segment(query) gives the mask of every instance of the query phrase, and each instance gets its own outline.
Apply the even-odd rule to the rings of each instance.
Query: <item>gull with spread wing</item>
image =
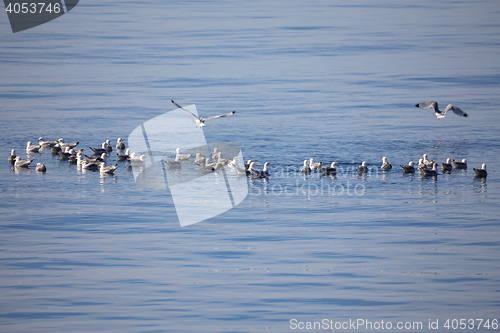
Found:
[[[209,119],[212,119],[217,118],[230,116],[234,114],[236,112],[234,111],[225,114],[214,116],[208,117],[206,118],[200,117],[189,111],[178,104],[172,100],[170,101],[177,107],[187,112],[196,118],[196,120],[193,119],[193,120],[196,125],[196,127],[201,127],[205,126],[205,121]]]
[[[468,117],[468,114],[463,111],[457,107],[451,104],[448,104],[444,111],[439,110],[438,105],[438,103],[434,101],[427,101],[429,102],[425,102],[414,105],[419,108],[430,108],[432,107],[434,111],[434,114],[438,120],[439,119],[444,118],[446,113],[449,111],[453,111],[456,114],[463,117]]]

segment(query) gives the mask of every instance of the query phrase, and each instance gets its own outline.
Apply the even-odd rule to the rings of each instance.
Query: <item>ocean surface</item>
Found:
[[[0,332],[277,332],[306,331],[306,322],[332,321],[334,331],[348,331],[334,325],[358,320],[391,323],[391,328],[358,326],[361,331],[397,331],[397,323],[421,323],[404,331],[500,331],[493,323],[500,320],[500,41],[500,4],[496,1],[254,1],[81,1],[69,14],[35,28],[14,34],[8,31],[6,15],[0,14],[0,145]],[[235,116],[207,121],[203,131],[207,142],[229,141],[238,145],[245,160],[271,163],[269,180],[248,179],[248,197],[234,208],[209,220],[181,228],[170,192],[139,187],[126,163],[120,163],[114,177],[101,177],[98,172],[84,172],[46,151],[28,157],[46,165],[47,173],[13,169],[6,160],[12,148],[25,160],[25,143],[36,139],[78,141],[81,148],[98,147],[106,139],[128,138],[132,131],[146,121],[174,109],[171,99],[184,106],[195,104],[199,114],[206,117],[236,110]],[[424,153],[441,164],[448,158],[468,160],[468,168],[432,178],[402,174],[400,166],[421,158]],[[334,178],[298,172],[305,158],[326,163],[338,162],[341,172]],[[450,113],[438,121],[430,109],[416,109],[415,103],[436,100],[443,110],[449,102],[469,113],[468,119]],[[475,178],[472,168],[487,163],[487,179]],[[354,169],[365,160],[372,171],[359,177]],[[394,167],[390,172],[379,170],[384,155]],[[456,328],[461,318],[468,324],[466,330]],[[429,323],[438,321],[438,330],[429,330]],[[109,161],[117,161],[113,150]]]

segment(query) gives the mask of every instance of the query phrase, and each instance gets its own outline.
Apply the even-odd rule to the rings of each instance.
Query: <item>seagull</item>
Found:
[[[387,157],[383,157],[383,159],[382,157],[383,163],[381,167],[382,170],[388,170],[392,169],[392,165],[388,162]]]
[[[11,165],[14,165],[16,157],[15,149],[12,149],[11,151],[11,155],[9,156],[8,161]]]
[[[164,161],[169,167],[169,169],[181,169],[182,167],[182,165],[177,156],[176,159],[173,161]]]
[[[477,178],[478,177],[485,178],[487,176],[486,165],[487,164],[482,164],[482,165],[481,169],[479,169],[473,168],[473,169],[475,173]]]
[[[195,160],[195,164],[200,165],[205,165],[205,161],[206,159],[205,157],[200,154],[202,153],[197,153],[196,156]]]
[[[419,171],[423,171],[423,170],[427,169],[427,165],[423,162],[423,159],[419,159],[419,163],[417,168],[418,168]]]
[[[35,170],[38,172],[40,172],[45,173],[46,171],[46,167],[45,165],[41,163],[37,163]]]
[[[311,169],[308,164],[309,162],[309,160],[304,160],[304,162],[302,168],[299,170],[304,173],[308,173],[311,172]]]
[[[87,160],[83,160],[81,163],[82,169],[91,170],[97,170],[99,167],[100,163],[96,162],[94,162]]]
[[[339,165],[335,162],[333,162],[332,161],[331,166],[327,167],[322,167],[321,170],[322,170],[324,174],[329,175],[335,175],[337,172],[336,166],[338,166]]]
[[[76,155],[74,149],[68,149],[68,147],[66,147],[66,151],[64,152],[60,151],[57,153],[61,156],[61,160],[66,160],[70,158],[71,157],[76,157]]]
[[[439,119],[444,118],[446,113],[451,110],[452,111],[459,116],[468,117],[468,114],[463,111],[457,107],[451,104],[448,104],[444,111],[439,110],[438,107],[438,103],[434,101],[427,101],[429,102],[425,102],[414,105],[419,108],[428,108],[432,107],[434,111],[434,115]]]
[[[243,168],[243,169],[239,167],[238,163],[237,161],[239,160],[235,155],[228,165],[230,167],[236,170],[238,174],[242,174],[243,175],[247,173],[247,170]]]
[[[464,159],[460,162],[461,161],[457,161],[453,160],[452,162],[456,169],[467,169],[467,161],[468,160]]]
[[[249,164],[248,168],[246,170],[246,175],[248,176],[252,175],[254,170],[255,170],[254,168],[257,164],[256,162],[252,162],[249,160],[250,163]]]
[[[110,144],[110,140],[109,139],[105,141],[106,145],[107,153],[109,153],[113,150]]]
[[[434,163],[434,161],[432,160],[428,160],[428,158],[427,154],[423,154],[423,162],[428,168],[429,166],[432,167]]]
[[[107,154],[105,153],[103,153],[99,156],[89,156],[84,154],[85,158],[86,156],[88,161],[89,160],[91,162],[107,162]]]
[[[101,148],[97,148],[89,147],[94,153],[96,155],[101,155],[103,153],[108,153],[108,149],[107,144],[106,142],[103,142]]]
[[[26,145],[27,146],[26,149],[27,154],[34,153],[38,153],[41,146],[37,145],[33,145],[32,146],[31,141],[28,141]]]
[[[436,163],[434,163],[432,167],[432,169],[425,169],[423,170],[424,176],[437,176],[437,168],[438,164]]]
[[[57,141],[44,141],[44,139],[45,138],[41,137],[37,140],[39,143],[39,144],[42,148],[51,147],[52,147],[57,144]]]
[[[266,162],[264,165],[263,170],[258,170],[252,169],[252,170],[257,177],[260,178],[266,178],[266,180],[269,176],[268,166],[272,163],[268,162]]]
[[[251,160],[248,160],[247,163],[244,164],[245,171],[246,170],[248,170],[252,162]]]
[[[368,172],[368,167],[367,169],[366,163],[364,160],[360,166],[358,166],[357,171],[359,173],[364,173]]]
[[[407,166],[401,165],[403,172],[404,173],[414,173],[415,171],[414,162],[412,161],[410,161]]]
[[[118,168],[118,164],[116,164],[112,166],[106,166],[105,163],[100,163],[102,164],[99,164],[100,169],[99,169],[101,174],[113,174],[116,169]]]
[[[212,119],[217,118],[230,116],[234,114],[236,112],[234,111],[225,114],[214,116],[208,117],[206,118],[200,117],[187,110],[172,100],[170,101],[177,107],[187,112],[196,118],[196,120],[193,120],[196,125],[196,127],[201,127],[205,126],[205,121],[209,119]]]
[[[130,161],[131,163],[140,164],[144,164],[145,162],[145,158],[147,158],[148,157],[142,154],[138,157],[135,156],[135,153],[131,153],[130,156]]]
[[[55,143],[57,144],[52,147],[51,148],[51,153],[54,155],[58,155],[59,151],[63,151],[62,150],[59,143]]]
[[[117,141],[116,149],[119,150],[125,150],[125,145],[122,140],[122,138],[118,138]]]
[[[237,156],[234,156],[232,160],[230,160],[230,161],[227,165],[230,167],[234,167],[232,168],[238,167],[238,163],[237,161],[239,160]]]
[[[181,148],[177,148],[176,151],[176,160],[187,160],[192,157],[192,154],[181,154],[180,149]]]
[[[219,161],[222,166],[226,165],[231,162],[231,159],[228,159],[222,158],[222,154],[220,151],[217,156],[217,160]]]
[[[124,160],[129,161],[130,159],[130,149],[127,148],[127,149],[124,154],[121,154],[117,152],[117,157],[119,161],[122,160]]]
[[[209,159],[206,159],[206,164],[204,165],[200,165],[200,168],[204,171],[208,172],[212,172],[217,170],[220,168],[220,164],[218,161],[215,163],[209,163]]]
[[[79,143],[80,142],[72,143],[66,143],[65,144],[64,139],[60,138],[60,139],[56,141],[59,143],[60,147],[64,149],[65,148],[67,147],[71,149],[76,147]]]
[[[311,170],[319,170],[321,168],[322,164],[322,162],[314,163],[313,158],[310,158],[310,160],[309,165]]]
[[[214,148],[213,151],[212,155],[212,159],[216,160],[215,159],[218,154],[219,153],[218,148]]]
[[[451,159],[449,158],[448,157],[445,163],[442,163],[442,170],[443,172],[447,171],[451,171],[453,167],[451,163]]]
[[[28,168],[30,164],[34,161],[33,159],[28,161],[29,160],[21,160],[21,158],[16,156],[14,166],[16,168]]]

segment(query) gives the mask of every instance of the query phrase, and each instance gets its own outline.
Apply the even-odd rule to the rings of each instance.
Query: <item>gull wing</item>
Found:
[[[467,117],[468,117],[468,114],[463,111],[459,108],[450,104],[449,104],[443,112],[443,114],[451,110],[452,111],[456,114],[460,116]]]
[[[222,117],[230,116],[234,114],[236,112],[234,111],[224,114],[215,116],[213,116],[205,118],[205,120],[217,118]]]
[[[172,100],[170,101],[177,107],[187,112],[199,120],[200,120],[200,117],[197,116],[191,112],[181,106]]]
[[[429,102],[425,102],[414,105],[419,108],[428,108],[432,107],[433,108],[435,112],[439,112],[438,105],[438,103],[434,101],[427,101]]]

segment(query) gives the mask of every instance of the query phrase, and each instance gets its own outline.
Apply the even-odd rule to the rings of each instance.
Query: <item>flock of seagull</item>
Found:
[[[101,174],[112,175],[118,167],[118,163],[107,166],[109,155],[113,150],[109,139],[102,143],[101,147],[88,147],[93,153],[92,157],[82,153],[84,149],[76,149],[80,142],[66,143],[62,138],[55,141],[45,141],[42,136],[37,140],[39,144],[35,145],[29,140],[26,145],[26,154],[30,157],[34,154],[42,153],[46,149],[50,149],[53,156],[60,156],[60,160],[67,160],[71,164],[75,164],[83,170],[99,171]],[[195,163],[203,172],[213,172],[226,165],[234,169],[238,174],[261,178],[269,178],[269,167],[270,163],[266,162],[262,170],[255,169],[258,163],[250,161],[242,167],[240,167],[236,156],[231,159],[226,159],[222,157],[222,152],[215,148],[211,157],[214,162],[199,153],[196,154]],[[122,139],[118,137],[116,147],[117,152],[116,155],[118,161],[127,161],[133,166],[141,167],[145,165],[146,156],[142,154],[139,156],[127,149]],[[191,159],[192,154],[182,154],[180,148],[177,148],[175,159],[164,161],[170,169],[182,169],[182,163]],[[16,169],[28,169],[35,159],[24,160],[17,156],[14,148],[8,158],[8,162]],[[38,163],[35,170],[44,173],[48,170],[44,164]]]
[[[423,158],[419,159],[419,164],[415,167],[414,162],[410,161],[407,165],[401,165],[403,173],[414,173],[417,171],[421,173],[425,176],[437,176],[438,163],[432,160],[428,160],[428,155],[423,153]],[[322,171],[324,175],[337,175],[337,166],[339,166],[336,162],[332,162],[330,166],[324,167],[322,166],[322,162],[314,162],[313,157],[308,160],[304,160],[303,166],[301,167],[300,171],[307,174],[315,170]],[[457,161],[447,158],[446,162],[441,164],[442,173],[449,173],[454,169],[467,169],[467,160]],[[477,177],[485,178],[487,175],[486,164],[482,164],[482,168],[473,168],[476,176]],[[357,174],[365,174],[369,172],[369,168],[364,160],[357,168]],[[384,171],[391,170],[392,166],[388,161],[387,157],[383,157],[380,169]]]
[[[30,157],[34,154],[42,153],[46,149],[50,149],[53,155],[58,155],[63,160],[68,160],[70,164],[76,164],[83,169],[97,171],[98,169],[101,174],[112,175],[118,167],[118,164],[107,166],[108,155],[113,149],[110,143],[110,139],[103,142],[102,146],[97,148],[89,147],[93,153],[93,157],[83,154],[83,149],[76,149],[80,142],[66,143],[62,138],[55,141],[45,141],[42,136],[37,140],[39,144],[35,145],[29,140],[26,145],[26,154]],[[116,146],[118,160],[126,160],[132,163],[144,161],[145,156],[136,157],[134,153],[130,154],[128,150],[123,153],[125,145],[122,139],[118,138]],[[15,169],[28,169],[35,159],[22,160],[21,157],[16,155],[15,149],[12,149],[8,161]],[[47,171],[47,167],[41,163],[37,163],[35,170],[44,173]]]
[[[101,147],[88,147],[95,155],[89,156],[83,154],[83,149],[74,149],[80,142],[66,143],[62,138],[56,141],[45,141],[42,136],[37,140],[39,144],[34,146],[29,140],[26,145],[26,151],[28,155],[42,152],[45,148],[50,148],[53,155],[59,155],[62,160],[67,160],[86,170],[99,170],[101,174],[112,175],[117,168],[118,164],[107,166],[108,154],[113,150],[109,140],[104,141]],[[211,160],[197,152],[194,163],[204,172],[213,172],[226,165],[234,169],[238,174],[267,179],[269,175],[269,162],[265,163],[262,170],[255,169],[258,163],[250,160],[241,168],[238,163],[238,158],[224,159],[218,149],[214,148]],[[411,161],[406,165],[401,165],[403,173],[415,173],[417,170],[425,176],[437,176],[438,163],[428,159],[427,154],[424,154],[417,167]],[[134,153],[130,153],[129,149],[125,150],[125,145],[122,139],[118,137],[116,147],[118,161],[126,161],[133,165],[143,165],[147,156],[143,155],[138,156]],[[304,160],[301,170],[305,175],[317,169],[327,175],[336,175],[338,164],[334,162],[324,168],[322,162],[314,162],[313,157],[308,160]],[[459,116],[468,117],[467,113],[450,103],[443,111],[439,110],[437,101],[430,101],[414,105],[418,108],[432,108],[437,119],[442,119],[449,110]],[[236,113],[235,111],[205,118],[195,115],[172,100],[170,101],[177,107],[185,111],[194,117],[193,121],[196,127],[204,127],[206,120],[230,116]],[[170,169],[182,169],[182,162],[190,159],[193,154],[182,154],[177,147],[175,161],[164,161]],[[467,159],[460,161],[451,160],[449,157],[441,167],[443,173],[449,172],[453,169],[467,169]],[[34,160],[22,160],[13,149],[8,159],[9,163],[16,168],[28,168]],[[476,177],[487,177],[486,164],[482,164],[481,168],[473,168]],[[387,157],[382,157],[381,170],[392,170],[392,165],[388,162]],[[357,173],[363,174],[369,171],[365,160],[357,168]],[[38,163],[35,171],[46,172],[47,168],[43,163]]]

